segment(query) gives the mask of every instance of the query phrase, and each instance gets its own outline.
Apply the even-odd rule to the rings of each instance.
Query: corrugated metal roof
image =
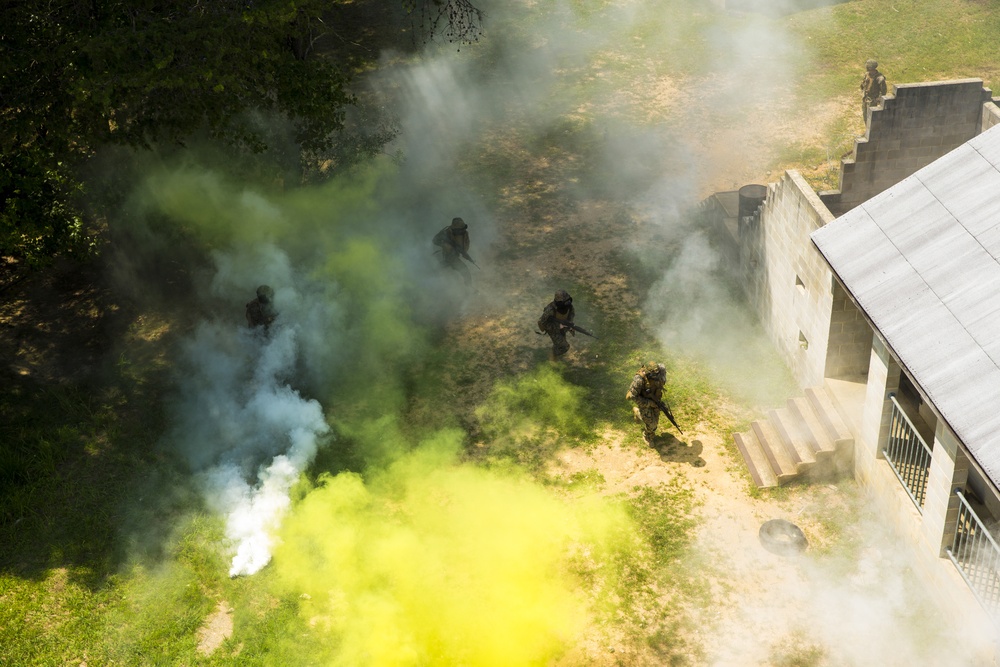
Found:
[[[1000,485],[1000,260],[1000,125],[981,134],[877,196],[811,234],[812,239],[845,286],[919,386],[996,485]]]

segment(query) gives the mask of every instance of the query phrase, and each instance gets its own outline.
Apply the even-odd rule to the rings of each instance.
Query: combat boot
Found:
[[[644,432],[643,435],[643,439],[647,446],[653,447],[655,443],[655,435]]]

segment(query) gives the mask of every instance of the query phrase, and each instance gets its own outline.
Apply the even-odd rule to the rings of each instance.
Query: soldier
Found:
[[[665,383],[666,373],[664,365],[651,361],[641,367],[635,376],[625,396],[627,400],[634,401],[633,414],[636,421],[644,424],[643,437],[646,444],[652,446],[659,420],[661,410],[657,402],[662,402],[662,395]]]
[[[880,106],[884,102],[884,97],[887,93],[887,85],[885,77],[877,70],[878,64],[875,60],[870,59],[866,61],[866,73],[861,82],[860,87],[862,94],[862,111],[866,126],[868,122],[868,111],[870,107]]]
[[[471,284],[471,273],[461,258],[463,257],[472,261],[468,254],[470,242],[467,225],[461,217],[454,217],[450,225],[438,232],[434,237],[432,243],[439,248],[442,266],[452,269],[461,274],[466,285]]]
[[[554,360],[569,351],[569,344],[566,339],[566,331],[575,336],[573,329],[565,326],[567,324],[573,324],[575,313],[571,297],[565,290],[557,290],[554,296],[554,300],[545,306],[542,314],[537,323],[538,328],[549,336],[553,344],[550,358]]]
[[[277,314],[274,308],[273,302],[274,290],[267,285],[260,285],[256,291],[256,298],[246,304],[246,318],[249,327],[253,328],[262,326],[266,329],[275,319]]]

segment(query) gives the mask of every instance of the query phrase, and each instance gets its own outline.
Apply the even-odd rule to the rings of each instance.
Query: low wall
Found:
[[[941,82],[902,84],[894,86],[894,94],[886,96],[882,107],[872,109],[866,135],[856,139],[853,157],[842,160],[840,190],[820,193],[820,197],[832,213],[838,217],[902,180],[980,133],[984,120],[984,105],[992,102],[991,91],[983,86],[983,79],[965,79]]]
[[[981,133],[1000,123],[1000,98],[993,98],[990,102],[984,103],[982,115]]]

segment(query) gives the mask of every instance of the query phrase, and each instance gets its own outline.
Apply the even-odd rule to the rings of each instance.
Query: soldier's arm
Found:
[[[636,375],[633,380],[626,394],[626,399],[636,402],[639,405],[643,405],[644,401],[643,397],[641,395],[645,385],[643,378],[639,375]]]
[[[552,309],[547,305],[543,310],[543,312],[538,321],[538,326],[543,332],[550,326],[552,318]]]

